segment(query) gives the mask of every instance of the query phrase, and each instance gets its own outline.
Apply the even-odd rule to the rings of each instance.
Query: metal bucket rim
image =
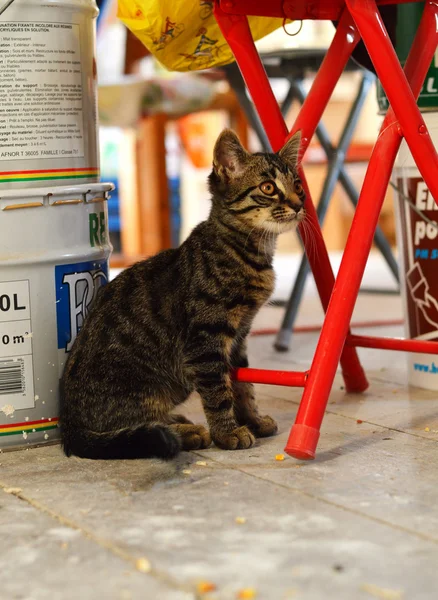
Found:
[[[24,199],[22,198],[41,196],[45,197],[54,195],[59,196],[77,194],[87,194],[95,192],[109,192],[115,190],[115,185],[112,183],[92,183],[88,184],[79,184],[72,186],[55,186],[36,188],[26,188],[2,190],[0,188],[0,199]]]

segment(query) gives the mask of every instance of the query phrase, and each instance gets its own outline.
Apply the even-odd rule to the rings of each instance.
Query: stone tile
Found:
[[[0,546],[0,569],[2,576],[0,597],[5,600],[46,600],[50,597],[66,600],[93,600],[97,598],[110,598],[116,600],[130,600],[136,598],[162,598],[166,600],[194,600],[194,595],[175,589],[153,576],[139,572],[135,567],[135,555],[123,558],[87,537],[80,529],[73,528],[70,523],[45,512],[30,503],[0,489],[0,529],[2,533],[2,542]],[[56,486],[56,476],[41,476],[52,488]],[[6,460],[13,458],[12,453]]]
[[[327,414],[324,421],[316,460],[309,462],[296,461],[286,455],[284,461],[275,461],[275,455],[283,452],[294,417],[295,409],[291,403],[267,396],[258,399],[262,409],[278,420],[280,434],[274,438],[259,441],[257,446],[243,454],[221,452],[214,448],[204,451],[206,456],[222,464],[282,485],[367,516],[384,521],[393,526],[403,528],[413,533],[438,541],[438,489],[434,482],[438,479],[438,463],[432,459],[438,451],[438,440],[425,438],[389,429],[376,424],[367,423],[357,424],[355,420],[339,415]]]
[[[433,541],[390,526],[385,523],[318,498],[307,492],[304,483],[290,489],[290,477],[305,479],[300,469],[289,469],[292,461],[274,465],[270,472],[279,475],[279,484],[267,479],[265,464],[251,466],[254,453],[273,452],[279,438],[248,451],[230,453],[214,450],[182,455],[178,463],[168,465],[154,461],[125,461],[105,463],[64,458],[56,447],[35,450],[27,453],[26,460],[16,452],[2,456],[2,478],[6,483],[22,487],[22,494],[48,511],[55,513],[82,530],[91,532],[91,541],[98,540],[130,556],[148,556],[157,574],[194,590],[199,579],[216,583],[217,591],[207,597],[228,600],[235,599],[240,588],[255,587],[260,599],[302,598],[306,600],[368,598],[363,586],[369,585],[403,591],[407,598],[426,599],[434,588],[436,577],[437,544]],[[173,598],[168,591],[159,596],[145,587],[144,595],[134,594],[134,598]],[[117,568],[113,567],[103,574],[96,570],[95,582],[117,575]],[[51,537],[73,539],[80,538],[75,531],[67,533],[62,529]],[[409,571],[413,563],[421,574],[421,587]],[[244,518],[245,523],[236,523],[236,517]],[[311,475],[306,478],[315,485],[315,478]],[[56,471],[56,486],[52,479]]]

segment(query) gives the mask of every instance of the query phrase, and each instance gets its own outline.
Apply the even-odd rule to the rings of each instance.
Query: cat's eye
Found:
[[[273,196],[276,192],[276,187],[274,183],[270,181],[266,181],[260,185],[260,189],[265,195],[269,196]]]
[[[297,194],[301,194],[303,192],[303,188],[302,184],[298,181],[294,183],[294,189]]]

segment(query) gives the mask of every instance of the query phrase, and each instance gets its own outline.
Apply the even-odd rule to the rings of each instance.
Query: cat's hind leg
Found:
[[[167,419],[168,424],[186,424],[193,425],[193,422],[191,421],[183,415],[179,414],[170,413],[167,418],[166,421]]]
[[[210,446],[211,442],[211,437],[209,431],[204,426],[195,424],[183,415],[170,412],[165,416],[163,420],[172,432],[176,434],[180,440],[182,449],[187,451],[191,450],[204,449]]]
[[[180,438],[183,450],[195,450],[208,448],[211,444],[211,437],[209,432],[203,425],[183,424],[175,424],[169,426],[170,430],[174,431]]]
[[[64,451],[67,456],[75,455],[82,458],[106,460],[122,459],[159,458],[167,460],[174,458],[182,448],[181,439],[170,427],[160,423],[147,423],[134,427],[120,428],[116,430],[95,431],[79,426],[69,426],[64,422],[62,429],[62,442]]]
[[[190,422],[182,422],[178,423],[169,424],[169,429],[179,437],[182,449],[187,451],[208,448],[211,444],[211,437],[209,431],[202,425],[196,425]],[[172,418],[175,415],[171,415]]]
[[[95,459],[119,459],[160,458],[168,460],[174,458],[182,448],[181,436],[169,426],[165,418],[172,405],[166,400],[166,396],[144,398],[140,396],[125,399],[111,395],[111,389],[106,396],[106,403],[103,402],[103,392],[98,405],[105,408],[87,412],[84,420],[85,407],[91,404],[88,398],[80,395],[83,390],[71,386],[67,389],[61,388],[61,434],[64,451],[67,456],[74,455],[84,458]]]

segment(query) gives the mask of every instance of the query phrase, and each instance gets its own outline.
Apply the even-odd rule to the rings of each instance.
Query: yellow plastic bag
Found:
[[[175,71],[189,71],[200,70],[222,65],[232,62],[233,58],[231,51],[220,31],[213,14],[214,0],[118,0],[118,16],[133,33],[167,69]],[[280,27],[283,20],[276,18],[248,17],[254,40],[258,40]]]

